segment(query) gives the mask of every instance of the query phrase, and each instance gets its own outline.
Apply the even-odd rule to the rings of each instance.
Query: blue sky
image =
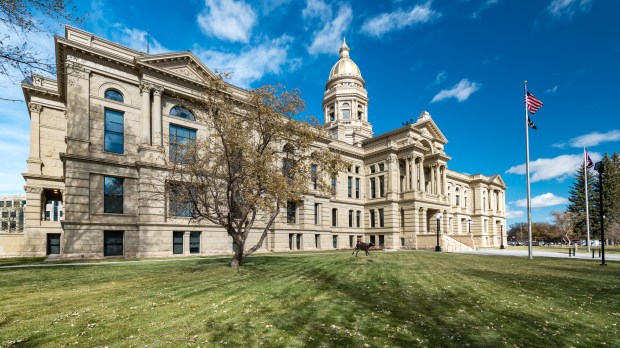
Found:
[[[582,148],[586,145],[594,161],[606,152],[620,152],[620,106],[617,95],[620,90],[620,26],[616,18],[620,10],[620,0],[551,0],[531,1],[485,0],[385,1],[261,0],[257,1],[215,0],[177,1],[173,7],[169,1],[137,1],[79,1],[78,10],[85,18],[80,28],[138,50],[146,50],[147,30],[151,53],[191,50],[213,70],[233,73],[231,82],[247,88],[279,82],[290,88],[300,88],[307,103],[308,114],[321,115],[321,100],[330,69],[337,60],[342,37],[346,35],[352,58],[361,69],[370,98],[369,117],[376,135],[389,131],[427,110],[448,139],[445,152],[452,157],[448,168],[465,173],[501,174],[508,186],[509,224],[525,220],[525,150],[523,80],[528,80],[528,89],[545,104],[532,118],[539,130],[530,131],[530,152],[532,175],[533,221],[549,221],[549,211],[564,209],[572,177],[582,160]],[[24,103],[0,101],[0,141],[3,165],[0,169],[0,194],[19,193],[25,184],[19,173],[26,171],[29,131],[28,114]],[[53,56],[53,39],[40,35],[31,38],[33,45],[45,55]],[[20,89],[4,81],[0,90],[0,98],[22,99]],[[57,34],[63,34],[61,27],[53,27]]]

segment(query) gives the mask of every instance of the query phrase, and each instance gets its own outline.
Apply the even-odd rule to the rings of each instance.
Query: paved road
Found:
[[[560,258],[581,259],[586,259],[600,262],[602,258],[598,257],[598,252],[594,253],[597,257],[593,259],[592,257],[592,253],[582,252],[578,252],[576,256],[568,256],[568,249],[566,249],[561,252],[557,251],[533,251],[533,258],[542,257]],[[496,255],[503,256],[524,257],[528,257],[528,250],[513,250],[503,249],[503,250],[492,248],[483,248],[475,251],[464,251],[459,253],[479,255]],[[620,254],[606,254],[605,257],[606,261],[620,261]]]

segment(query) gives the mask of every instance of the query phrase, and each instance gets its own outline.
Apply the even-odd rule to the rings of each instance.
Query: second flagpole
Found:
[[[528,259],[533,259],[532,250],[532,235],[531,212],[531,205],[530,182],[529,157],[529,123],[528,125],[529,117],[528,112],[527,103],[525,103],[525,123],[526,145],[526,172],[527,194],[527,209],[528,231]],[[524,98],[527,98],[527,82],[525,79],[524,84]]]
[[[587,234],[587,250],[588,254],[591,250],[590,249],[590,229],[589,208],[589,204],[588,199],[589,201],[588,192],[588,174],[587,153],[584,146],[584,177],[585,199],[586,218]]]

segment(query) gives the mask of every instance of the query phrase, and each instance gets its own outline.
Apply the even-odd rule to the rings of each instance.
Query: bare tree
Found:
[[[300,207],[305,195],[312,190],[317,194],[325,196],[331,194],[329,180],[347,166],[338,154],[330,152],[323,129],[314,122],[304,122],[293,118],[306,108],[298,90],[287,91],[282,86],[266,86],[248,92],[247,98],[235,97],[221,78],[211,78],[203,96],[192,103],[202,109],[201,123],[208,125],[208,135],[199,139],[183,141],[170,146],[167,186],[171,212],[180,215],[191,216],[194,221],[207,221],[223,227],[232,238],[236,248],[230,267],[238,268],[245,258],[261,248],[279,213],[285,208]],[[260,235],[256,241],[248,244],[248,237],[252,231]]]
[[[575,226],[575,222],[577,218],[575,213],[573,213],[566,211],[562,212],[558,211],[552,211],[551,214],[553,217],[555,224],[562,233],[562,239],[568,243],[566,244],[571,244],[571,239],[573,236],[573,227]]]
[[[1,0],[0,5],[0,75],[15,81],[29,75],[33,72],[48,73],[53,74],[55,69],[55,63],[51,57],[42,57],[31,44],[33,35],[49,32],[47,25],[50,22],[80,22],[79,18],[73,14],[76,10],[73,4],[73,0]]]

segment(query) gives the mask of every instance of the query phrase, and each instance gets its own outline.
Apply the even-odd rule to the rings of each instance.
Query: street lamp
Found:
[[[599,175],[599,194],[600,216],[601,242],[601,249],[602,261],[601,266],[606,266],[605,259],[605,248],[604,225],[604,214],[603,191],[603,181],[604,165],[602,161],[600,161],[595,164],[594,170],[598,171]]]
[[[505,249],[505,247],[503,243],[503,224],[500,224],[500,234],[501,238],[500,245],[500,249]]]
[[[435,218],[437,222],[437,242],[435,250],[437,252],[441,252],[442,250],[440,244],[439,237],[440,239],[440,222],[442,218],[442,217],[441,213],[438,212],[435,216]]]
[[[472,221],[471,217],[469,217],[467,218],[468,226],[468,233],[471,234],[471,221]]]

